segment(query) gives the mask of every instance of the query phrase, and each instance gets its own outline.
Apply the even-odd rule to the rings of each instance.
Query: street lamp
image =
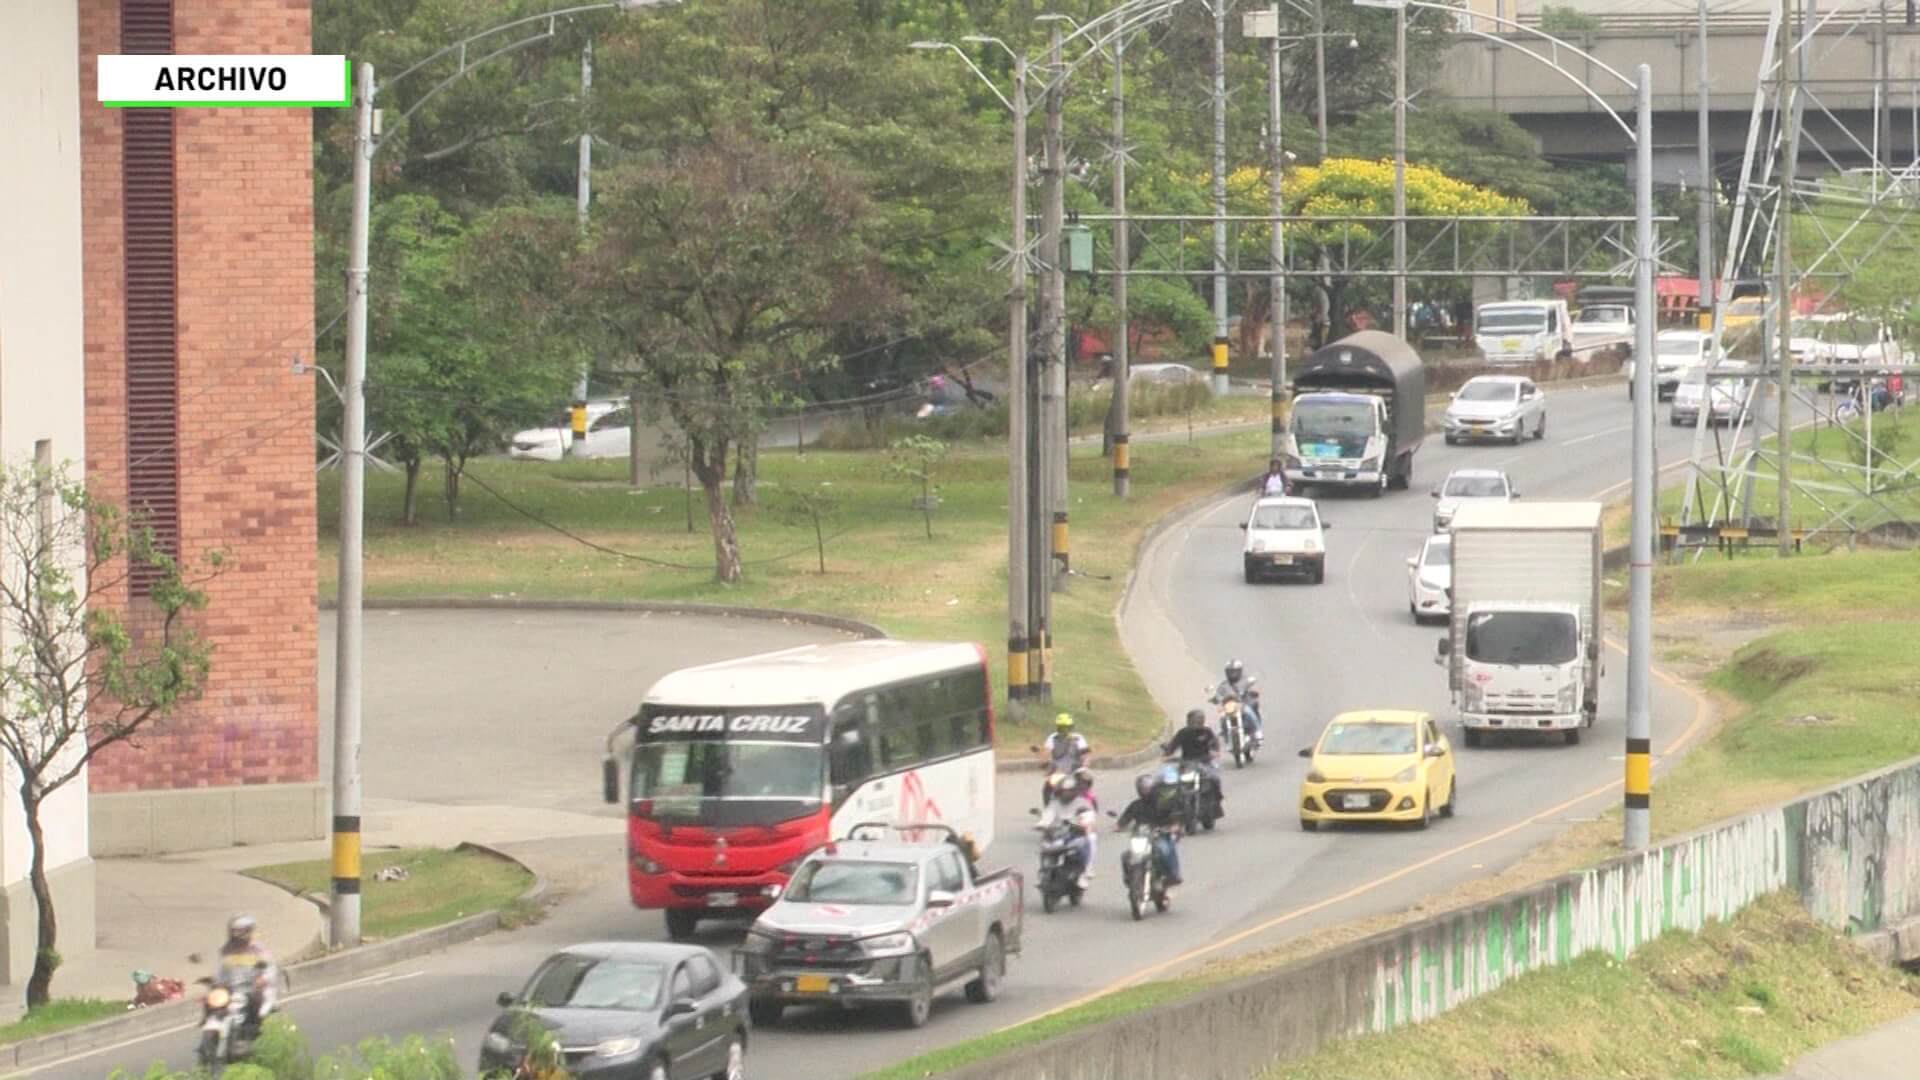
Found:
[[[330,944],[337,949],[360,943],[361,790],[359,764],[361,730],[365,436],[365,383],[371,181],[371,161],[379,147],[374,64],[356,64],[352,223],[347,277],[348,309],[342,402],[340,537],[336,655],[335,747],[331,833]],[[438,93],[456,83],[477,65],[555,36],[559,19],[601,10],[635,11],[675,3],[679,0],[604,0],[510,20],[441,48],[394,77],[395,84],[447,55],[457,57],[457,71],[423,93],[399,119],[402,123]],[[544,23],[544,27],[470,59],[468,49],[523,26]]]

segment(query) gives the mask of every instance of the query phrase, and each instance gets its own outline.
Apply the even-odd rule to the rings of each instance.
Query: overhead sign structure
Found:
[[[1243,12],[1242,36],[1249,39],[1272,39],[1279,36],[1277,12],[1271,8]]]
[[[231,108],[235,107],[344,108],[351,105],[350,61],[343,55],[112,55],[98,56],[97,97],[101,105],[111,108]]]
[[[1399,10],[1407,7],[1406,0],[1352,0],[1353,4],[1357,6],[1393,10]]]

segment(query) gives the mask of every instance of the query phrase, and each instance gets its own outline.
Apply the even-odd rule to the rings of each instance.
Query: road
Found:
[[[1324,586],[1247,586],[1240,581],[1238,520],[1247,498],[1226,499],[1165,534],[1146,551],[1141,611],[1128,616],[1159,643],[1142,665],[1162,701],[1190,696],[1231,655],[1243,659],[1268,689],[1270,750],[1250,771],[1228,773],[1230,815],[1216,832],[1183,845],[1189,885],[1170,914],[1132,924],[1112,881],[1116,847],[1107,839],[1087,907],[1046,917],[1030,906],[1027,955],[1015,963],[1000,1002],[983,1009],[946,994],[927,1029],[905,1032],[878,1015],[795,1012],[779,1029],[755,1032],[750,1067],[760,1077],[844,1077],[1017,1022],[1110,987],[1413,905],[1430,894],[1497,872],[1560,829],[1618,803],[1625,656],[1610,654],[1598,727],[1577,747],[1539,745],[1460,751],[1460,815],[1426,832],[1355,829],[1300,833],[1292,805],[1304,764],[1291,755],[1336,710],[1394,705],[1446,712],[1444,677],[1431,661],[1437,629],[1413,627],[1407,614],[1404,561],[1426,533],[1432,505],[1424,490],[1456,465],[1506,467],[1527,498],[1589,498],[1622,492],[1629,462],[1629,403],[1618,384],[1582,391],[1550,392],[1548,439],[1516,447],[1446,448],[1436,437],[1420,452],[1415,489],[1376,500],[1326,498],[1333,558]],[[375,1034],[451,1033],[461,1061],[472,1061],[499,990],[514,987],[552,947],[587,939],[661,937],[659,916],[630,909],[620,876],[623,843],[595,797],[599,737],[651,676],[697,647],[682,635],[663,645],[658,624],[552,613],[491,616],[409,612],[369,617],[369,686],[384,694],[396,741],[387,762],[370,745],[368,790],[408,785],[448,807],[481,799],[600,818],[595,833],[505,846],[534,862],[573,868],[572,893],[543,923],[399,966],[362,984],[291,997],[288,1009],[317,1048],[332,1048]],[[178,1032],[55,1064],[36,1075],[97,1079],[116,1066],[140,1073],[156,1057],[184,1066],[190,1039]],[[1000,838],[987,859],[1032,869],[1026,810],[1037,802],[1037,774],[1011,773],[999,783]],[[1656,681],[1654,748],[1663,756],[1692,733],[1694,702],[1682,692]],[[726,651],[745,652],[819,633],[744,624]],[[1659,426],[1662,463],[1684,461],[1693,432]],[[708,923],[702,938],[724,954],[739,930]],[[1111,800],[1126,788],[1127,774],[1107,774],[1097,786]],[[466,660],[439,664],[453,642]],[[422,771],[417,763],[436,753],[444,764]],[[474,709],[447,715],[449,700]]]

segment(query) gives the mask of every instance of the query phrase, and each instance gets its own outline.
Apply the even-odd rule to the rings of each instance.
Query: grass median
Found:
[[[675,484],[630,490],[623,461],[536,462],[485,460],[473,463],[457,517],[448,522],[437,502],[423,505],[419,527],[402,527],[400,478],[376,472],[368,480],[365,576],[367,598],[439,597],[686,601],[817,611],[863,619],[905,638],[983,641],[993,660],[995,685],[1004,685],[1007,461],[1004,447],[975,442],[955,445],[935,476],[938,501],[929,521],[914,507],[918,486],[889,472],[887,454],[875,451],[763,452],[758,501],[736,511],[747,578],[734,586],[713,581],[711,541],[701,499]],[[1111,496],[1111,464],[1091,445],[1076,447],[1071,462],[1073,576],[1055,601],[1055,705],[1083,716],[1082,727],[1103,750],[1132,749],[1160,731],[1162,718],[1121,647],[1113,613],[1143,535],[1153,522],[1188,501],[1259,473],[1268,441],[1265,431],[1134,443],[1131,500]],[[1002,752],[1019,757],[1043,724],[1003,722]],[[322,534],[322,595],[333,595],[337,550],[330,527]],[[330,473],[321,488],[321,521],[337,517],[337,489]],[[824,559],[802,501],[820,506]]]
[[[490,911],[511,912],[518,900],[533,884],[533,876],[519,864],[465,845],[455,849],[370,849],[363,853],[362,916],[365,937],[388,940]],[[324,859],[256,867],[245,873],[302,895],[326,895],[331,881],[330,861]]]
[[[48,1035],[122,1014],[127,1011],[127,1002],[87,998],[54,999],[39,1008],[31,1010],[14,1022],[0,1026],[0,1046]]]

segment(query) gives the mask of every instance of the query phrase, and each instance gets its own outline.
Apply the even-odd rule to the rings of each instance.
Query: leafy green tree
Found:
[[[740,553],[731,509],[721,490],[735,445],[752,434],[767,408],[789,398],[794,380],[833,363],[832,339],[858,323],[886,319],[895,300],[891,281],[876,250],[877,214],[858,182],[825,156],[748,135],[721,133],[702,144],[677,151],[654,165],[624,170],[610,178],[591,242],[581,262],[582,307],[627,355],[625,363],[643,402],[685,436],[691,470],[704,491],[715,550],[715,579],[729,583],[741,579]]]
[[[909,435],[892,443],[889,467],[893,473],[912,482],[920,492],[914,501],[922,514],[927,538],[933,539],[931,524],[937,502],[938,474],[949,452],[949,443],[925,435]]]

